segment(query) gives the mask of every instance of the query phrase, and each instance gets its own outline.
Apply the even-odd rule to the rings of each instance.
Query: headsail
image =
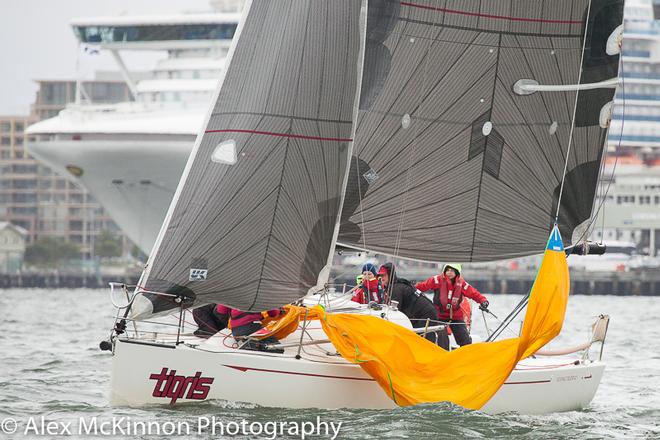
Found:
[[[543,243],[553,225],[566,154],[571,145],[559,219],[562,235],[569,240],[575,227],[590,217],[606,131],[599,126],[599,110],[612,99],[613,89],[541,92],[522,96],[512,90],[520,79],[534,80],[543,85],[571,85],[597,82],[617,77],[618,57],[605,54],[606,39],[622,20],[623,0],[559,0],[549,1],[507,0],[487,2],[467,0],[370,0],[361,103],[339,245],[428,261],[486,261],[543,252]]]
[[[559,334],[563,324],[570,288],[569,272],[559,230],[554,228],[549,238],[543,260],[530,295],[530,300],[519,337],[492,342],[471,344],[449,352],[395,324],[375,317],[352,314],[329,314],[321,321],[324,331],[342,356],[364,369],[398,405],[403,406],[427,402],[449,401],[467,408],[479,409],[496,393],[519,361],[532,355]]]
[[[306,295],[328,263],[336,234],[351,147],[361,66],[364,23],[361,0],[259,0],[246,5],[227,71],[206,124],[205,132],[199,136],[141,282],[141,289],[178,294],[201,302],[219,302],[243,310],[263,310],[282,305]],[[145,313],[134,310],[133,316]]]

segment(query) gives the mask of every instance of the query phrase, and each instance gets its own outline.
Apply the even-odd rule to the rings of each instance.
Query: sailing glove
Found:
[[[488,309],[489,303],[487,300],[483,302],[479,305],[480,310],[485,311],[489,310]]]

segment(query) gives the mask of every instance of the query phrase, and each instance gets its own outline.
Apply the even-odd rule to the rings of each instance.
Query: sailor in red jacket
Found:
[[[433,303],[438,313],[438,320],[449,322],[456,341],[460,346],[471,344],[472,340],[469,334],[460,305],[465,296],[479,303],[481,310],[487,310],[489,304],[486,298],[475,288],[465,281],[460,274],[462,268],[460,264],[452,263],[444,266],[443,273],[416,284],[416,288],[422,291],[434,291]],[[440,332],[438,345],[446,349],[450,348],[448,336],[445,330],[444,337]]]
[[[362,304],[368,304],[372,302],[379,303],[385,303],[384,290],[381,285],[379,279],[376,277],[377,273],[377,269],[375,265],[369,262],[362,266],[362,273],[357,279],[358,283],[353,289],[352,301]]]

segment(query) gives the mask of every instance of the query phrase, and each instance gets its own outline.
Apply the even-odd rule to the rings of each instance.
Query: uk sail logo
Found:
[[[208,377],[202,377],[202,372],[198,371],[194,376],[187,376],[177,375],[177,370],[169,370],[163,367],[160,373],[155,373],[150,375],[148,379],[156,381],[152,396],[159,398],[169,398],[171,405],[175,404],[178,399],[197,400],[202,400],[206,399],[210,390],[210,385],[214,382],[214,378]]]
[[[208,270],[206,269],[190,269],[189,277],[189,281],[203,281],[207,279],[207,274]]]

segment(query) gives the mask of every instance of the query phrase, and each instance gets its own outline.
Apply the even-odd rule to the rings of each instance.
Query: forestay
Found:
[[[531,79],[543,85],[569,85],[593,83],[617,77],[618,57],[605,54],[606,40],[622,20],[622,0],[509,0],[487,1],[461,0],[370,0],[364,71],[360,108],[339,244],[408,258],[431,261],[485,261],[539,253],[554,221],[567,152],[571,144],[559,219],[562,235],[570,241],[575,227],[590,218],[606,131],[599,126],[599,111],[612,98],[613,88],[584,91],[539,92],[524,96],[513,92],[513,85],[521,79]]]
[[[361,65],[364,28],[361,0],[258,0],[247,4],[231,56],[231,60],[203,134],[199,136],[141,283],[141,288],[196,298],[196,303],[218,302],[243,310],[263,310],[282,305],[304,296],[314,287],[328,264],[336,234],[351,147]],[[152,312],[171,307],[160,303]]]

